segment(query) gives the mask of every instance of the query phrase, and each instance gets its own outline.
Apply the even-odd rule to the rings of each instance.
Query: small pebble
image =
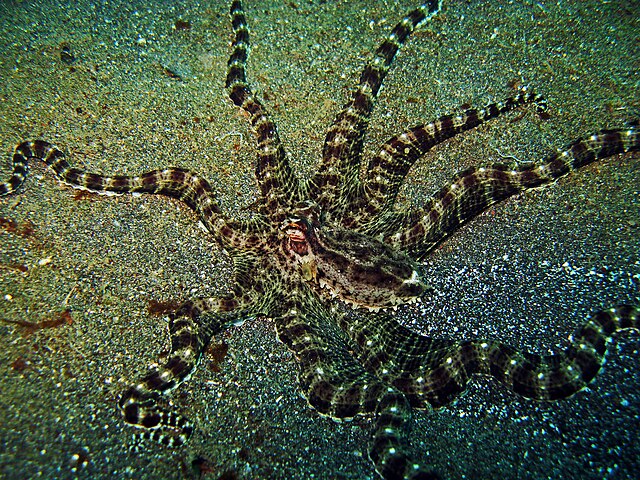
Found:
[[[68,44],[64,44],[61,49],[60,56],[61,61],[66,64],[70,65],[74,63],[76,59],[74,55],[71,51],[70,47]]]

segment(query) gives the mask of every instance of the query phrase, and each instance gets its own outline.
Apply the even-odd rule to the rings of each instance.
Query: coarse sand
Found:
[[[150,304],[223,293],[230,286],[231,264],[186,206],[167,198],[85,195],[61,185],[37,163],[19,193],[0,199],[0,414],[0,477],[8,479],[57,478],[367,479],[376,477],[366,452],[371,430],[369,418],[339,424],[311,410],[297,388],[295,359],[277,339],[270,319],[254,318],[220,338],[229,349],[221,361],[207,356],[194,376],[171,396],[174,407],[194,421],[197,430],[187,447],[171,451],[151,443],[135,454],[125,447],[134,429],[124,424],[115,403],[120,392],[168,348],[167,319],[149,314]],[[60,146],[73,164],[94,172],[135,174],[170,165],[191,169],[212,181],[223,210],[240,217],[255,200],[254,141],[246,116],[228,100],[223,86],[232,35],[227,2],[5,0],[0,3],[0,132],[3,176],[9,178],[11,150],[21,140],[42,138]],[[402,206],[422,202],[456,172],[473,165],[535,160],[578,136],[621,125],[640,114],[640,2],[587,0],[521,2],[445,0],[441,13],[413,35],[397,57],[376,104],[365,146],[365,158],[390,136],[459,108],[503,99],[525,84],[547,96],[551,118],[542,120],[528,107],[438,146],[414,167],[400,198]],[[576,326],[596,310],[620,302],[640,303],[640,166],[638,154],[612,157],[575,173],[549,187],[512,198],[469,223],[428,258],[426,272],[435,294],[421,305],[399,310],[399,320],[431,335],[453,338],[496,338],[536,352],[558,351]],[[640,470],[640,375],[637,332],[618,336],[603,370],[590,389],[558,403],[536,403],[518,398],[490,379],[476,378],[458,402],[433,414],[416,413],[411,438],[415,457],[450,479],[629,479]],[[319,160],[325,131],[347,99],[370,52],[416,2],[411,0],[289,1],[244,0],[253,43],[248,68],[249,81],[272,114],[295,169],[308,176]],[[31,329],[7,321],[39,322],[52,328]]]

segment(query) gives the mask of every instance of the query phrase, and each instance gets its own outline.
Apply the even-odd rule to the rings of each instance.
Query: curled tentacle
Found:
[[[150,440],[168,446],[178,446],[185,443],[193,431],[193,425],[188,419],[177,413],[168,410],[161,405],[162,397],[175,389],[192,375],[204,351],[213,337],[242,320],[247,313],[242,311],[224,312],[231,304],[235,304],[230,298],[215,299],[202,299],[186,302],[174,313],[170,315],[169,331],[171,342],[171,351],[162,365],[152,367],[149,371],[123,392],[118,402],[119,407],[126,423],[143,430],[134,436],[135,443],[131,447],[137,448],[141,440]]]
[[[640,308],[629,305],[620,305],[595,313],[570,338],[570,344],[564,351],[549,355],[539,355],[522,351],[499,342],[488,340],[476,340],[457,342],[434,339],[420,335],[400,325],[392,317],[379,317],[374,321],[367,317],[350,317],[342,329],[351,333],[351,338],[360,348],[355,352],[359,360],[369,370],[406,395],[411,405],[422,408],[437,408],[449,404],[464,391],[472,374],[491,375],[513,392],[529,399],[547,401],[566,398],[585,388],[595,377],[604,362],[608,344],[613,336],[625,330],[638,330],[640,326]]]

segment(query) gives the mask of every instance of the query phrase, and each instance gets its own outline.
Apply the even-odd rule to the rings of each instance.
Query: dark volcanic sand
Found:
[[[0,323],[0,476],[4,478],[189,478],[194,458],[206,459],[206,478],[372,478],[375,474],[366,454],[371,425],[368,419],[339,424],[312,411],[298,392],[295,361],[275,336],[270,319],[251,320],[223,337],[230,349],[217,369],[207,357],[195,375],[172,396],[173,404],[198,425],[190,446],[173,452],[156,445],[133,455],[124,446],[133,430],[122,422],[115,401],[120,391],[169,347],[165,319],[147,314],[149,302],[219,294],[229,286],[230,263],[184,205],[160,197],[77,196],[37,164],[21,191],[0,201],[0,319],[38,322],[55,319],[68,309],[72,322],[30,334],[12,324]],[[95,172],[132,174],[170,165],[192,169],[216,184],[221,206],[235,216],[255,200],[253,139],[244,114],[230,104],[223,86],[231,33],[227,3],[112,1],[107,3],[6,0],[0,3],[0,137],[6,159],[19,141],[43,137],[69,153],[71,162]],[[374,112],[366,147],[368,154],[392,135],[468,104],[476,106],[513,94],[513,84],[529,84],[549,98],[551,119],[541,120],[529,109],[513,113],[438,147],[415,167],[402,194],[403,203],[421,202],[457,171],[472,165],[540,158],[550,149],[603,127],[621,126],[640,111],[640,4],[636,1],[488,2],[445,1],[441,14],[414,35],[396,58]],[[547,188],[514,198],[470,223],[429,258],[426,271],[437,293],[420,307],[400,311],[399,318],[431,334],[453,338],[492,337],[541,353],[565,347],[566,338],[589,313],[614,303],[639,301],[640,188],[638,154],[601,161]],[[632,478],[640,468],[638,334],[627,333],[614,342],[604,370],[590,389],[560,403],[540,404],[522,400],[487,378],[477,378],[461,401],[434,414],[417,414],[411,438],[416,457],[450,479]],[[307,174],[319,159],[324,132],[348,96],[369,53],[416,1],[274,2],[245,0],[253,45],[248,68],[250,81],[272,113],[293,162]],[[65,44],[76,58],[70,66],[59,58]],[[191,23],[188,30],[175,29],[177,19]],[[8,159],[1,164],[5,177],[10,171]]]

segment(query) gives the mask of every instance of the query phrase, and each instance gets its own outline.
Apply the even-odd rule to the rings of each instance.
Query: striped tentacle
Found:
[[[438,480],[442,478],[436,473],[415,462],[407,452],[408,444],[406,437],[408,433],[408,424],[411,419],[411,406],[406,396],[395,388],[387,388],[384,394],[379,397],[373,437],[369,453],[370,459],[374,464],[378,473],[386,480]]]
[[[323,209],[335,211],[340,207],[345,208],[347,204],[339,205],[347,196],[355,195],[360,188],[358,176],[363,138],[373,106],[374,101],[391,64],[398,50],[417,26],[433,17],[440,8],[440,0],[431,0],[412,11],[399,23],[395,27],[390,34],[377,49],[372,60],[366,65],[361,75],[358,87],[349,101],[335,119],[326,136],[323,151],[323,159],[316,174],[310,181],[310,195]]]
[[[374,432],[370,450],[370,456],[378,473],[385,479],[425,479],[436,478],[412,461],[407,453],[409,427],[411,408],[403,394],[372,374],[356,361],[344,335],[328,319],[341,313],[329,313],[307,293],[292,285],[286,298],[281,299],[279,305],[285,313],[274,318],[278,338],[294,353],[300,367],[299,380],[301,388],[310,405],[320,413],[338,419],[348,419],[361,414],[371,414],[376,416]]]
[[[171,340],[171,351],[162,366],[155,365],[134,384],[129,387],[120,397],[118,404],[125,421],[131,425],[144,430],[134,435],[133,449],[137,449],[143,440],[149,440],[169,446],[178,446],[186,442],[193,430],[191,422],[183,416],[167,410],[161,405],[161,397],[172,391],[189,378],[196,368],[200,358],[213,337],[220,334],[229,327],[236,325],[266,309],[265,304],[272,300],[264,295],[264,291],[268,288],[255,273],[258,268],[258,259],[250,253],[246,252],[240,255],[233,255],[235,281],[230,294],[220,298],[204,298],[192,300],[185,303],[174,313],[169,316],[170,321],[169,328]]]
[[[360,352],[360,359],[366,367],[404,393],[414,407],[441,407],[456,399],[464,391],[471,376],[475,374],[489,375],[495,378],[512,391],[526,398],[544,401],[556,400],[566,398],[585,388],[595,377],[604,363],[608,345],[613,335],[628,329],[638,330],[640,326],[640,310],[636,306],[621,305],[596,313],[570,337],[570,345],[562,352],[544,356],[520,351],[498,342],[477,340],[455,343],[436,340],[421,336],[389,321],[380,323],[369,323],[354,334],[358,343],[368,342],[367,349]],[[404,337],[399,340],[394,333],[403,333]]]
[[[247,112],[250,116],[250,122],[257,135],[257,158],[256,176],[263,199],[259,211],[271,217],[273,221],[281,221],[283,209],[300,201],[300,189],[298,181],[288,161],[275,124],[264,107],[252,92],[247,82],[245,70],[249,47],[249,32],[245,15],[240,1],[233,0],[230,11],[234,33],[233,50],[228,62],[228,70],[226,80],[226,87],[233,103]]]
[[[372,158],[364,175],[364,194],[354,199],[352,207],[349,211],[349,216],[342,220],[346,227],[356,228],[370,220],[376,215],[393,207],[395,199],[404,179],[415,162],[433,147],[461,133],[472,129],[491,119],[495,118],[527,103],[534,103],[539,114],[547,110],[546,100],[540,95],[523,89],[518,95],[510,97],[501,102],[487,105],[481,109],[469,109],[458,115],[445,115],[430,123],[418,126],[392,138],[383,144],[378,154]]]
[[[447,401],[455,399],[454,392],[449,391],[450,378],[454,379],[457,385],[465,385],[470,374],[457,364],[450,369],[447,378],[441,374],[442,365],[448,365],[446,359],[451,356],[464,354],[458,342],[423,336],[401,325],[391,315],[379,314],[346,315],[340,319],[340,326],[356,347],[353,352],[360,364],[390,385],[407,395],[412,407],[428,408],[445,404],[443,391],[447,392]],[[419,396],[411,388],[406,388],[407,382],[406,378],[410,379],[412,385],[419,385],[423,387]],[[455,393],[460,393],[463,389],[459,389]]]
[[[496,346],[492,348],[484,343],[477,342],[468,346],[470,351],[475,346],[476,358],[469,354],[470,362],[469,369],[476,365],[477,373],[491,375],[516,393],[526,398],[537,400],[554,400],[566,398],[585,388],[595,377],[604,363],[608,345],[613,335],[624,330],[632,329],[637,331],[640,327],[640,309],[630,305],[619,305],[596,313],[570,337],[570,344],[564,352],[558,354],[542,356],[519,352],[512,347]]]
[[[209,230],[217,236],[225,247],[236,248],[245,244],[249,235],[258,235],[263,226],[263,218],[257,217],[248,221],[230,220],[223,215],[214,198],[210,184],[207,180],[187,170],[173,167],[147,172],[138,176],[113,175],[109,176],[86,172],[69,164],[64,153],[57,147],[45,141],[26,141],[16,147],[13,157],[13,172],[11,178],[0,186],[0,196],[10,194],[16,191],[24,181],[28,172],[28,160],[33,159],[40,160],[49,167],[60,181],[75,188],[97,193],[112,193],[116,194],[135,193],[157,194],[181,200],[196,212]]]
[[[549,156],[540,163],[512,168],[502,165],[469,169],[458,174],[449,185],[441,189],[424,207],[414,209],[406,214],[393,212],[381,214],[375,223],[365,229],[367,234],[383,237],[384,241],[399,249],[404,250],[417,259],[423,259],[439,242],[458,228],[466,221],[478,215],[489,206],[505,199],[521,191],[549,184],[572,171],[595,161],[618,154],[640,150],[640,129],[636,123],[625,129],[603,130],[588,137],[579,139]]]
[[[4,195],[12,193],[19,187],[26,177],[29,159],[35,159],[44,162],[54,173],[60,181],[73,187],[96,193],[144,193],[159,194],[179,199],[189,205],[193,210],[201,212],[211,217],[220,216],[221,212],[211,195],[211,187],[206,180],[186,170],[178,168],[170,168],[148,172],[138,176],[129,176],[121,175],[107,176],[86,172],[80,169],[72,167],[68,162],[64,153],[57,147],[45,141],[26,141],[17,146],[13,156],[14,171],[10,181],[0,186],[0,194]]]
[[[193,430],[193,425],[189,420],[177,413],[167,410],[160,404],[162,396],[171,392],[191,376],[211,338],[241,320],[243,313],[239,311],[228,313],[229,306],[238,303],[230,297],[220,299],[199,299],[187,302],[171,315],[169,328],[171,340],[171,351],[164,363],[153,367],[122,394],[118,402],[119,407],[126,423],[144,430],[135,434],[132,448],[137,449],[142,441],[149,440],[171,447],[182,445],[187,441]]]

